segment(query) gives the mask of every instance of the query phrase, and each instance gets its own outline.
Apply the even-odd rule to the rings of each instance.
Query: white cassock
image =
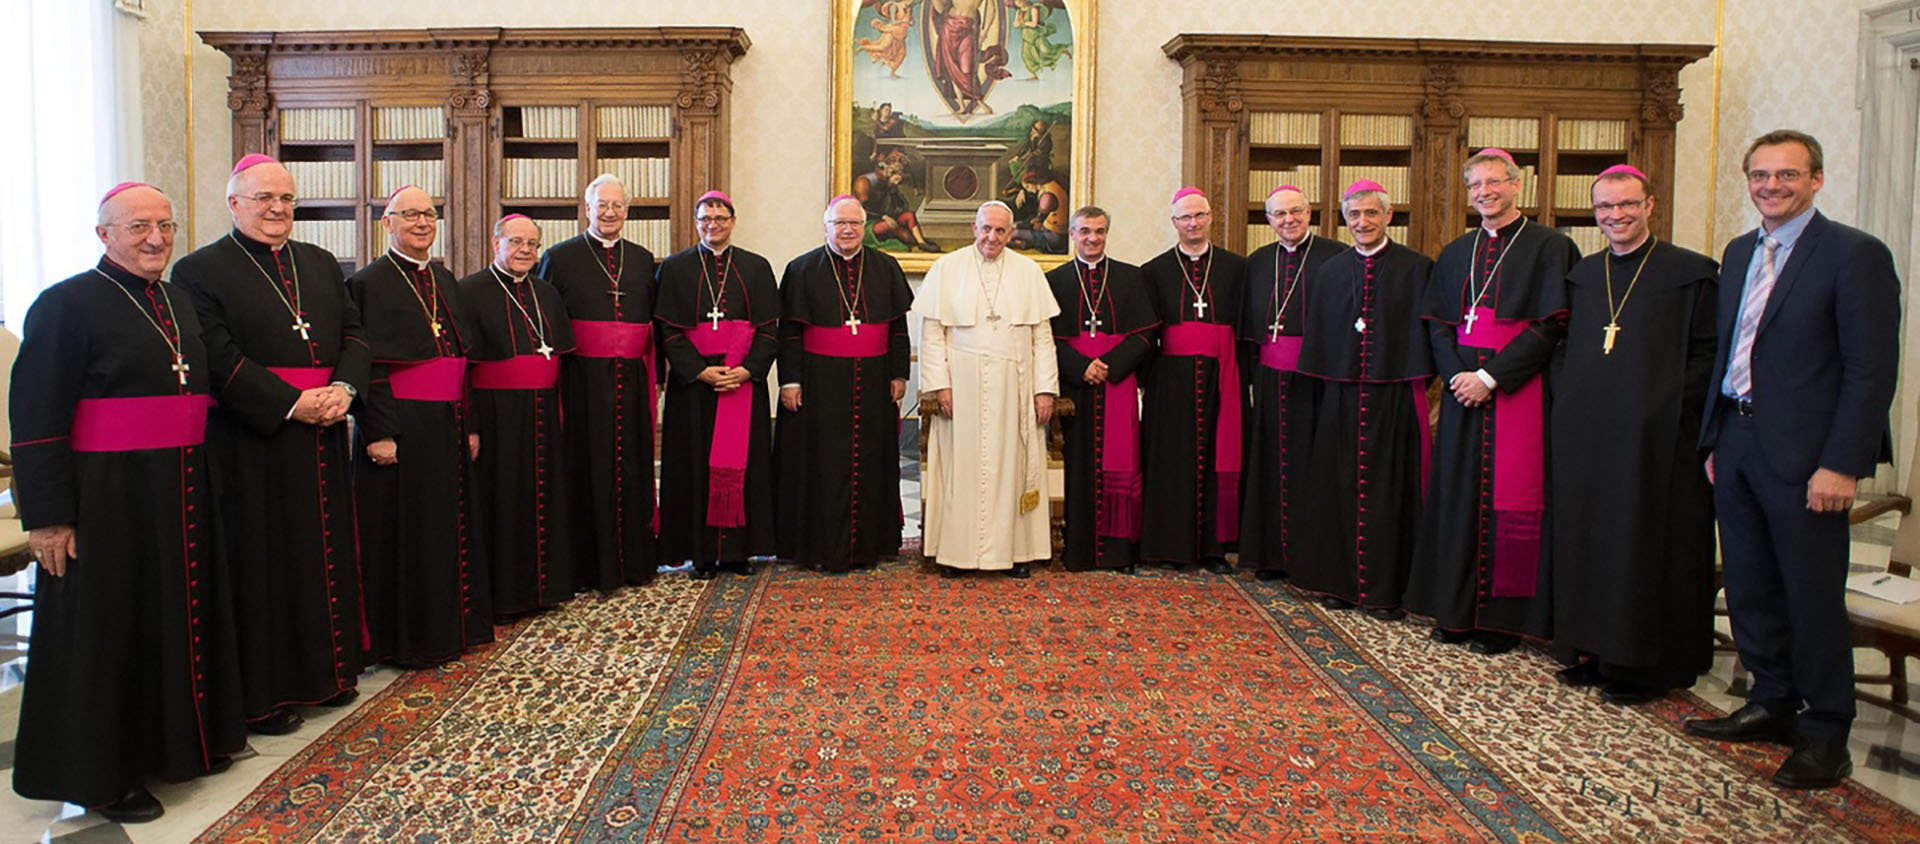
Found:
[[[989,262],[972,246],[936,260],[926,275],[910,313],[924,320],[919,372],[922,395],[944,388],[952,391],[953,417],[929,419],[927,473],[922,485],[924,554],[949,567],[1005,571],[1015,564],[1051,558],[1045,429],[1038,424],[1033,397],[1058,393],[1057,363],[1050,321],[1059,311],[1042,271],[1033,260],[1008,250]]]

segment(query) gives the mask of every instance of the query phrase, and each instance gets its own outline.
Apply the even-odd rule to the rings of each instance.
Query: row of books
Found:
[[[295,184],[298,195],[304,198],[319,199],[351,199],[357,195],[357,173],[355,161],[290,161],[284,163]]]
[[[1520,194],[1515,204],[1529,208],[1538,204],[1538,183],[1537,168],[1532,166],[1521,167],[1523,171]]]
[[[570,140],[576,138],[578,133],[578,108],[570,106],[525,106],[519,108],[521,123],[520,137],[526,139]]]
[[[658,258],[663,258],[670,254],[671,232],[671,221],[664,219],[628,220],[622,229],[622,237],[645,247]],[[542,250],[579,235],[583,230],[582,226],[576,219],[537,219],[533,221],[540,233]]]
[[[671,160],[667,158],[615,158],[599,160],[600,171],[616,175],[625,186],[629,198],[663,198],[669,195],[672,183]]]
[[[514,198],[575,198],[582,185],[578,177],[578,161],[570,158],[507,158],[502,161],[502,196]]]
[[[1387,237],[1394,242],[1407,246],[1409,235],[1409,226],[1387,226]],[[1335,237],[1343,243],[1350,244],[1354,243],[1354,239],[1349,229],[1342,224],[1335,232]]]
[[[1592,202],[1591,191],[1594,181],[1594,176],[1590,174],[1558,174],[1555,179],[1554,206],[1558,208],[1589,208]]]
[[[1594,254],[1608,247],[1608,241],[1602,229],[1597,226],[1576,225],[1560,227],[1560,231],[1568,235],[1578,247],[1582,255]]]
[[[1322,115],[1317,112],[1252,112],[1249,116],[1249,141],[1255,145],[1321,146],[1321,123]]]
[[[1249,201],[1258,204],[1263,202],[1272,190],[1283,185],[1290,185],[1301,188],[1309,204],[1318,203],[1321,185],[1321,167],[1317,165],[1300,165],[1293,168],[1278,170],[1254,170],[1249,172]]]
[[[1614,119],[1569,119],[1559,121],[1556,126],[1556,145],[1563,151],[1625,152],[1628,146],[1628,125],[1626,121]]]
[[[358,239],[355,220],[295,220],[292,229],[292,238],[319,246],[334,254],[337,259],[352,260],[358,253],[356,243]]]
[[[1343,146],[1377,146],[1410,147],[1412,142],[1413,122],[1410,115],[1349,114],[1340,116],[1340,141]]]
[[[435,197],[445,197],[445,162],[437,160],[396,160],[375,162],[376,188],[374,200],[383,200],[394,191],[406,185],[415,185]]]
[[[598,136],[612,138],[669,138],[672,130],[670,108],[663,106],[603,106],[597,108]]]
[[[441,106],[412,106],[408,107],[381,107],[372,109],[374,129],[373,139],[377,141],[424,141],[443,140],[446,135],[446,122],[444,110]]]
[[[1344,192],[1347,186],[1360,179],[1367,179],[1380,183],[1385,189],[1390,199],[1397,204],[1405,204],[1410,198],[1410,178],[1411,168],[1403,166],[1366,166],[1348,165],[1339,167],[1338,176],[1339,189]]]
[[[1536,118],[1508,117],[1470,117],[1467,126],[1467,146],[1473,150],[1493,147],[1511,151],[1522,150],[1537,150],[1539,145],[1540,121]]]
[[[304,108],[284,109],[279,112],[279,138],[283,141],[332,141],[351,142],[355,136],[354,108]]]

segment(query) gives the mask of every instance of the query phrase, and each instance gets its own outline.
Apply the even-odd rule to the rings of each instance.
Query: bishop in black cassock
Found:
[[[301,722],[292,705],[350,701],[370,642],[364,621],[348,426],[341,423],[352,398],[368,385],[369,353],[337,259],[319,246],[290,240],[294,186],[284,167],[264,155],[241,159],[228,189],[235,230],[178,261],[172,277],[196,302],[218,404],[209,417],[209,439],[227,546],[232,558],[249,726],[257,732],[281,735]]]
[[[1363,179],[1347,189],[1341,207],[1356,243],[1320,268],[1308,281],[1304,339],[1297,368],[1324,383],[1304,485],[1311,492],[1300,500],[1303,521],[1315,527],[1297,536],[1290,583],[1321,598],[1329,608],[1361,607],[1384,621],[1404,616],[1400,604],[1412,563],[1430,446],[1426,387],[1433,372],[1425,328],[1419,316],[1431,263],[1425,256],[1385,237],[1393,208],[1380,184]]]
[[[1490,654],[1512,649],[1521,635],[1543,638],[1551,636],[1550,575],[1543,532],[1548,507],[1544,440],[1550,391],[1544,371],[1564,330],[1566,274],[1580,256],[1566,235],[1528,221],[1512,204],[1520,189],[1518,169],[1505,152],[1485,151],[1468,160],[1468,193],[1483,218],[1482,226],[1448,244],[1435,264],[1422,317],[1428,321],[1435,371],[1444,381],[1425,516],[1406,602],[1408,609],[1436,620],[1435,637]]]
[[[627,213],[625,188],[614,177],[603,175],[590,184],[587,194],[588,231],[548,248],[534,273],[558,289],[575,339],[575,349],[562,360],[562,395],[567,432],[566,442],[576,558],[582,563],[575,585],[609,592],[623,585],[650,583],[656,570],[654,550],[658,519],[653,475],[657,360],[652,318],[656,266],[652,252],[620,236]]]
[[[776,551],[770,423],[766,379],[779,350],[780,293],[766,259],[729,243],[735,221],[732,203],[724,194],[712,190],[695,202],[701,242],[666,259],[660,266],[655,318],[668,366],[662,437],[660,558],[673,563],[692,560],[695,578],[712,578],[722,565],[741,574],[751,573],[749,557],[773,555]]]
[[[1554,514],[1551,522],[1555,640],[1563,658],[1585,658],[1559,675],[1577,686],[1604,682],[1603,697],[1618,704],[1640,704],[1671,688],[1687,688],[1712,662],[1715,545],[1712,494],[1695,447],[1716,347],[1717,264],[1712,259],[1651,237],[1646,223],[1653,210],[1643,173],[1625,166],[1609,169],[1593,186],[1596,216],[1612,248],[1582,260],[1568,276],[1569,322],[1556,381],[1550,435]]]
[[[477,514],[491,568],[492,603],[496,622],[556,606],[572,596],[577,568],[568,520],[569,500],[559,377],[560,357],[575,345],[558,291],[530,272],[538,253],[538,230],[529,218],[510,214],[495,225],[493,264],[458,282],[471,361],[469,397],[476,466]]]
[[[910,344],[905,315],[913,296],[897,260],[879,249],[861,248],[865,214],[856,198],[840,195],[827,207],[826,244],[789,262],[781,279],[782,314],[779,365],[781,404],[773,439],[778,500],[778,556],[830,572],[869,566],[899,552],[903,522],[899,492],[899,406],[910,371]]]
[[[428,258],[437,227],[431,196],[410,185],[391,196],[382,222],[390,232],[391,249],[348,279],[373,360],[370,386],[360,401],[359,428],[363,446],[358,473],[360,537],[373,659],[405,667],[428,667],[454,659],[470,646],[493,640],[488,562],[476,543],[475,496],[467,436],[469,428],[465,396],[467,331],[461,326],[459,291],[451,272]]]
[[[1310,493],[1305,486],[1307,462],[1314,453],[1314,426],[1323,382],[1298,372],[1309,281],[1316,271],[1346,249],[1341,243],[1311,234],[1309,207],[1299,187],[1276,187],[1265,200],[1266,212],[1280,239],[1248,255],[1239,330],[1243,369],[1251,386],[1251,403],[1244,436],[1246,441],[1239,562],[1263,580],[1287,576],[1296,537],[1307,525],[1298,504]]]
[[[1062,396],[1074,402],[1075,414],[1058,418],[1063,430],[1065,466],[1065,566],[1070,570],[1111,569],[1131,570],[1137,560],[1144,505],[1140,443],[1138,374],[1153,354],[1159,323],[1139,268],[1104,255],[1111,218],[1100,209],[1082,209],[1071,218],[1068,233],[1074,245],[1075,259],[1047,273],[1047,280],[1061,312],[1052,318]]]
[[[204,438],[210,368],[189,298],[159,279],[172,252],[173,218],[167,198],[151,186],[124,182],[103,198],[105,255],[95,268],[47,288],[29,309],[11,383],[12,453],[20,518],[42,568],[36,580],[28,679],[23,689],[12,765],[14,788],[21,796],[101,808],[110,820],[132,822],[157,818],[162,810],[144,784],[151,775],[181,780],[217,770],[245,744],[229,577],[217,538]]]
[[[1184,188],[1176,193],[1171,209],[1179,243],[1141,267],[1144,281],[1162,323],[1159,353],[1146,373],[1142,428],[1144,507],[1155,516],[1141,526],[1140,557],[1179,566],[1197,561],[1213,571],[1226,572],[1225,554],[1233,548],[1239,532],[1242,435],[1245,400],[1237,339],[1245,258],[1207,242],[1211,216],[1207,198],[1196,188]]]

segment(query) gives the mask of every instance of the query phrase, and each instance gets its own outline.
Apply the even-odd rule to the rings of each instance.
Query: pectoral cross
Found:
[[[1356,331],[1364,333],[1366,329],[1366,321],[1363,316],[1356,319],[1353,324]]]
[[[435,338],[440,338],[442,335],[443,327],[441,322],[435,320],[430,323],[430,327],[432,334]]]
[[[1269,325],[1270,341],[1276,341],[1283,327],[1282,322],[1276,317],[1275,321]]]
[[[1197,319],[1205,320],[1205,312],[1208,306],[1204,300],[1200,299],[1196,299],[1193,306]]]
[[[303,340],[310,340],[310,334],[311,324],[302,316],[295,319],[291,326],[292,330],[297,331],[301,336]]]
[[[1099,328],[1103,323],[1098,314],[1092,315],[1087,324],[1089,335],[1093,337],[1097,337]]]
[[[851,330],[852,335],[857,336],[861,322],[857,314],[849,316],[846,323]]]
[[[1622,327],[1615,322],[1611,322],[1603,328],[1605,335],[1603,341],[1603,354],[1609,355],[1613,349],[1616,341],[1616,337]]]
[[[184,387],[188,382],[188,373],[190,369],[190,365],[186,363],[183,356],[176,353],[174,362],[170,368],[178,374],[179,384]]]
[[[712,329],[717,330],[719,321],[725,316],[716,303],[706,314],[712,322]]]
[[[1473,330],[1475,323],[1478,319],[1477,310],[1471,310],[1464,316],[1465,328],[1465,333],[1471,334]]]
[[[622,297],[626,292],[617,287],[609,287],[608,293],[617,305]]]
[[[533,351],[537,352],[547,359],[551,359],[553,351],[552,347],[543,341],[541,345]]]

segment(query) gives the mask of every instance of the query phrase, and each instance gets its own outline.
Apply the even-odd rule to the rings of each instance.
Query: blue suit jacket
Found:
[[[1890,250],[1873,235],[1829,220],[1816,210],[1780,271],[1765,307],[1752,350],[1752,397],[1759,441],[1773,470],[1799,482],[1821,467],[1858,478],[1873,474],[1874,463],[1891,459],[1888,413],[1895,390],[1899,350],[1900,286]],[[1702,451],[1712,451],[1718,439],[1723,404],[1731,401],[1721,393],[1747,273],[1758,239],[1758,229],[1734,238],[1723,252],[1719,293],[1717,354],[1700,439]]]

